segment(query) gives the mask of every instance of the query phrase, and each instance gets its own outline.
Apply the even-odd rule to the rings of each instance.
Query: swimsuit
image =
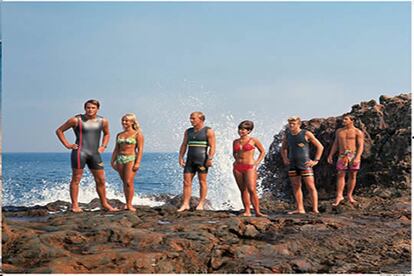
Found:
[[[287,137],[289,156],[289,160],[290,162],[288,174],[290,177],[301,176],[305,177],[309,176],[313,176],[313,169],[310,167],[305,165],[306,161],[310,161],[309,152],[309,143],[305,137],[306,130],[302,129],[298,134],[294,135],[287,131]]]
[[[201,173],[207,173],[208,169],[205,165],[208,158],[207,150],[208,146],[207,132],[210,127],[204,127],[197,132],[192,128],[187,129],[188,143],[187,141],[188,149],[186,163],[184,167],[184,173],[190,173],[195,174],[196,172]]]
[[[241,173],[249,170],[254,169],[255,166],[250,164],[235,163],[233,166],[235,168],[233,169]]]
[[[116,158],[115,163],[122,164],[127,164],[127,163],[135,161],[136,156],[135,155],[135,154],[130,155],[118,154]],[[136,139],[133,135],[132,137],[122,138],[118,137],[116,142],[119,144],[136,144]]]
[[[255,149],[255,147],[249,143],[252,139],[251,137],[247,142],[246,144],[242,145],[241,146],[241,142],[235,144],[233,148],[233,151],[237,152],[238,151],[250,151]],[[250,164],[235,163],[233,166],[235,170],[241,173],[249,170],[254,169],[255,166]]]
[[[345,150],[342,154],[339,154],[336,166],[337,170],[342,171],[347,171],[345,170],[354,171],[358,171],[360,167],[360,162],[354,162],[355,157],[357,152],[349,150]]]
[[[117,143],[120,144],[136,144],[136,139],[133,135],[132,137],[123,138],[119,138],[118,136]]]
[[[122,164],[123,164],[123,165],[128,163],[131,162],[135,161],[136,156],[134,155],[126,155],[118,154],[116,158],[115,163]]]
[[[103,165],[102,159],[98,151],[101,135],[103,128],[103,117],[98,116],[94,119],[88,119],[83,115],[77,115],[76,117],[78,120],[78,125],[73,128],[75,133],[76,139],[76,144],[78,145],[78,149],[72,150],[71,157],[71,165],[73,169],[84,169],[86,163],[89,169],[98,170],[103,169]]]

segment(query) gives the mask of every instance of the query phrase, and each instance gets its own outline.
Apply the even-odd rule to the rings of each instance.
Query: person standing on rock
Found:
[[[318,164],[324,148],[322,145],[311,132],[300,128],[301,126],[301,122],[300,118],[295,116],[288,119],[288,129],[282,143],[282,148],[281,155],[284,163],[289,169],[288,174],[292,185],[297,207],[296,210],[288,212],[288,214],[305,213],[303,202],[303,196],[301,188],[302,182],[302,178],[310,194],[312,202],[312,209],[314,213],[319,213],[318,208],[318,196],[314,181],[313,171],[313,167]],[[310,143],[316,147],[315,159],[311,161],[309,154],[309,145]]]
[[[144,137],[142,134],[141,129],[135,114],[131,113],[127,113],[122,117],[121,121],[124,131],[117,134],[115,147],[112,154],[111,165],[119,174],[123,182],[123,185],[126,202],[125,209],[132,211],[136,211],[132,204],[134,193],[134,178],[140,166],[140,164],[143,154]]]
[[[347,197],[350,203],[354,203],[356,202],[353,198],[352,194],[356,185],[356,178],[360,165],[361,156],[363,152],[364,144],[364,136],[362,131],[354,126],[354,117],[349,114],[344,114],[342,122],[344,127],[341,128],[336,131],[334,143],[329,154],[327,159],[329,164],[333,164],[333,156],[339,149],[339,154],[336,166],[337,171],[338,169],[337,182],[337,194],[333,206],[338,206],[344,198],[343,193],[345,186],[345,182],[346,172],[349,171],[348,180],[348,186]]]
[[[240,123],[238,127],[239,138],[233,141],[233,156],[235,159],[233,166],[233,173],[236,181],[241,193],[243,203],[245,210],[242,216],[251,216],[250,208],[251,202],[253,206],[257,217],[266,216],[260,212],[259,199],[257,195],[256,187],[257,173],[256,169],[265,156],[265,150],[259,139],[249,136],[254,127],[254,122],[246,120]],[[254,160],[254,151],[256,147],[259,150],[260,154],[256,160]]]
[[[82,177],[85,164],[87,164],[96,182],[96,189],[100,199],[103,209],[110,211],[117,211],[117,209],[112,207],[108,202],[106,198],[105,178],[103,162],[100,154],[104,152],[109,142],[109,124],[107,119],[97,115],[100,105],[99,101],[95,100],[88,100],[84,105],[85,114],[79,114],[69,119],[56,130],[56,134],[63,145],[68,149],[72,150],[71,156],[72,174],[72,178],[70,184],[70,193],[72,205],[71,212],[83,212],[78,203],[79,184]],[[76,138],[75,144],[70,144],[67,140],[64,134],[69,128],[73,128]],[[104,134],[102,144],[100,144],[101,131]]]
[[[192,182],[195,175],[197,173],[200,186],[200,200],[195,210],[203,210],[207,194],[207,180],[208,168],[212,166],[213,158],[215,154],[216,143],[215,138],[215,133],[211,128],[204,125],[205,115],[201,112],[194,112],[190,114],[190,120],[192,127],[185,131],[184,136],[179,153],[179,165],[184,168],[183,179],[183,202],[181,207],[176,211],[181,212],[190,209],[190,202],[192,190]],[[184,156],[187,150],[188,149],[186,161],[184,161]]]

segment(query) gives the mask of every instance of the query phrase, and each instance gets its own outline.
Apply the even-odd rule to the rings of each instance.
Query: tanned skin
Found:
[[[303,176],[295,176],[290,178],[297,206],[296,210],[291,211],[287,214],[293,214],[297,213],[304,214],[305,212],[303,201],[303,196],[301,188],[302,180],[304,181],[307,188],[311,196],[312,202],[312,207],[313,213],[319,213],[318,208],[318,197],[317,190],[315,186],[314,176],[301,177]],[[324,148],[323,146],[310,131],[306,131],[305,135],[305,139],[317,148],[316,149],[315,160],[310,160],[304,164],[307,166],[312,167],[318,164],[316,160],[320,160]],[[282,148],[281,155],[285,166],[289,166],[290,162],[288,156],[288,147],[287,138],[285,137],[282,143]],[[290,132],[294,135],[298,134],[301,130],[300,125],[300,121],[289,121],[288,125]]]
[[[192,182],[195,174],[191,173],[184,173],[183,178],[183,202],[181,207],[176,211],[180,212],[185,211],[190,209],[190,203],[192,188]],[[207,194],[207,173],[197,173],[200,186],[200,199],[198,204],[195,210],[203,210]],[[208,152],[208,159],[205,164],[206,167],[211,167],[213,163],[213,158],[215,154],[216,144],[215,134],[212,129],[208,129],[207,134],[207,138],[209,147]],[[180,147],[179,156],[179,165],[184,168],[185,165],[184,156],[187,150],[187,146],[188,138],[187,131],[185,131],[184,136],[182,143]],[[205,126],[203,121],[197,113],[192,113],[190,116],[190,122],[196,132],[201,130]]]
[[[118,209],[112,207],[108,202],[106,198],[105,177],[104,170],[90,170],[93,176],[96,184],[96,189],[100,199],[103,209],[110,211],[118,211]],[[70,184],[70,192],[71,200],[72,204],[71,211],[77,213],[82,211],[78,204],[79,184],[81,180],[83,173],[83,169],[72,169],[72,178]],[[75,128],[78,124],[78,120],[76,117],[72,117],[63,124],[56,130],[56,134],[61,142],[67,149],[74,150],[78,149],[79,145],[69,143],[65,137],[64,132],[71,128]],[[109,131],[109,125],[108,121],[104,117],[103,122],[103,138],[102,143],[98,150],[102,154],[108,144],[110,136]],[[88,102],[85,106],[85,112],[84,116],[89,120],[95,120],[97,116],[99,109],[97,105]]]
[[[242,146],[250,142],[251,145],[258,149],[260,154],[256,161],[254,158],[254,150],[246,151],[241,150],[237,151],[233,151],[233,156],[235,159],[235,163],[242,164],[254,165],[254,168],[243,172],[240,172],[234,169],[233,170],[233,174],[235,178],[237,184],[240,190],[245,211],[241,216],[251,216],[250,205],[252,204],[255,211],[255,216],[260,217],[267,216],[260,212],[259,200],[256,189],[257,175],[257,168],[265,156],[265,150],[261,142],[256,138],[250,136],[251,130],[240,128],[238,131],[240,138],[233,141],[233,149],[236,143]]]
[[[364,145],[364,135],[362,131],[354,126],[353,120],[348,116],[344,116],[342,122],[344,127],[337,130],[335,136],[335,140],[327,159],[329,164],[333,164],[333,156],[338,150],[340,155],[341,154],[348,150],[356,152],[355,158],[350,162],[360,163],[363,151]],[[343,195],[345,184],[346,171],[338,171],[337,180],[337,193],[335,201],[332,206],[338,206],[344,198]],[[353,197],[353,192],[355,188],[356,184],[356,179],[358,171],[349,171],[348,180],[348,185],[347,198],[350,203],[356,203]]]

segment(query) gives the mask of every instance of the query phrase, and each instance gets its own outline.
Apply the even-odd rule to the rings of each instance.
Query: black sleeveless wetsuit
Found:
[[[83,115],[74,116],[78,119],[78,125],[74,127],[74,131],[76,136],[76,143],[78,146],[78,150],[72,150],[71,157],[71,163],[73,169],[83,169],[87,163],[89,169],[98,170],[103,168],[103,163],[99,152],[98,151],[99,146],[101,137],[101,133],[103,129],[103,117],[98,116],[94,119],[87,120],[87,118]]]
[[[193,174],[197,172],[202,173],[208,173],[208,168],[204,166],[208,158],[207,150],[208,146],[207,132],[210,127],[204,127],[197,132],[192,128],[187,129],[187,133],[188,143],[187,141],[188,149],[186,163],[184,169],[184,173],[191,173]]]
[[[296,176],[299,174],[303,176],[308,176],[309,173],[312,173],[312,168],[305,165],[305,162],[310,161],[309,152],[309,143],[305,137],[306,130],[302,129],[299,133],[295,135],[291,134],[289,130],[287,132],[288,151],[289,155],[288,157],[290,162],[289,169],[289,176]],[[312,175],[314,174],[309,174]]]

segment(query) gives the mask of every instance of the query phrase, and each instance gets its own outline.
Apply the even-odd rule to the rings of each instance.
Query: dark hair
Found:
[[[246,120],[244,121],[243,121],[239,124],[238,129],[245,129],[250,131],[253,130],[254,126],[254,123],[252,121]]]
[[[98,109],[100,108],[100,104],[98,100],[91,99],[87,101],[84,103],[84,108],[86,108],[87,104],[91,104],[96,105]]]
[[[351,121],[355,122],[355,118],[352,114],[348,113],[345,113],[345,115],[344,113],[342,117],[344,118],[346,117],[350,118]]]

